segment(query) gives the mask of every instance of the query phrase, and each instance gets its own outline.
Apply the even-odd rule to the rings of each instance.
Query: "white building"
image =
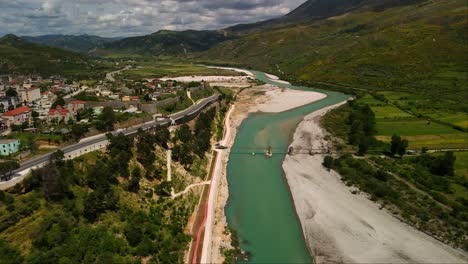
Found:
[[[31,103],[41,99],[41,95],[40,90],[39,88],[33,88],[35,87],[28,89],[21,89],[19,90],[19,94],[21,98],[22,101],[25,102]]]

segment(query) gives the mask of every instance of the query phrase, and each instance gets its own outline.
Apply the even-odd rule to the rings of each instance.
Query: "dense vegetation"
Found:
[[[86,56],[77,53],[31,43],[24,40],[13,35],[6,35],[0,39],[0,73],[5,74],[10,74],[14,73],[23,74],[40,74],[46,77],[53,75],[59,75],[77,80],[86,79],[90,79],[104,76],[106,72],[114,68],[106,63],[93,60]]]
[[[46,167],[35,171],[20,184],[8,192],[0,192],[0,263],[140,263],[144,257],[150,263],[182,263],[184,251],[190,239],[183,231],[196,199],[181,199],[175,200],[164,198],[168,195],[160,190],[167,187],[162,181],[162,165],[156,154],[158,148],[166,148],[170,138],[168,128],[159,128],[154,135],[141,131],[134,139],[121,134],[113,136],[109,134],[110,143],[105,154],[95,152],[73,160],[65,160],[61,151],[55,153]]]
[[[371,109],[368,105],[360,105],[354,102],[355,101],[350,101],[349,104],[351,108],[351,111],[349,115],[348,125],[350,126],[348,137],[349,143],[352,145],[356,145],[360,148],[358,152],[360,155],[364,155],[372,144],[375,144],[375,140],[374,136],[376,132],[375,125],[375,116]]]
[[[204,157],[206,152],[211,148],[211,140],[213,132],[211,127],[216,115],[216,108],[212,108],[206,112],[202,112],[196,121],[194,129],[192,129],[186,124],[182,125],[176,132],[175,136],[173,139],[173,159],[179,162],[188,168],[190,168],[194,161],[194,154],[200,158]]]

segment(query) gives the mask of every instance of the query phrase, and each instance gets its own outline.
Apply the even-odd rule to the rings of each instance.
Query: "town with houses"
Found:
[[[195,98],[196,94],[201,91],[204,97],[211,95],[213,91],[207,82],[187,84],[169,80],[162,81],[156,78],[138,81],[126,80],[112,80],[76,82],[57,76],[21,75],[0,75],[0,156],[13,156],[22,151],[27,151],[29,155],[31,150],[39,147],[48,149],[58,147],[68,140],[77,140],[85,136],[91,136],[100,132],[99,125],[96,125],[105,108],[111,108],[116,116],[117,127],[127,127],[182,110],[195,102],[190,98],[191,94]],[[40,146],[44,141],[46,146]]]

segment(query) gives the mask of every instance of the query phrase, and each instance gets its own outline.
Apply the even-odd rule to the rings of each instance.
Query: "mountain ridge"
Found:
[[[107,38],[94,35],[89,35],[85,34],[81,35],[70,35],[54,34],[49,35],[31,36],[20,36],[24,39],[34,43],[63,49],[78,52],[86,53],[97,46],[102,44],[111,42],[122,39],[121,37]]]

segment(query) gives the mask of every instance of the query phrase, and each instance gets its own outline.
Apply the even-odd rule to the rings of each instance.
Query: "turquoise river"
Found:
[[[284,84],[268,79],[264,73],[252,71],[258,80],[281,87],[302,90],[317,91],[328,95],[325,99],[285,112],[272,114],[254,113],[244,120],[239,128],[230,156],[227,168],[227,175],[229,186],[229,198],[225,211],[229,226],[237,230],[241,243],[242,249],[250,253],[248,263],[308,263],[312,262],[310,255],[303,236],[301,225],[297,216],[292,198],[282,168],[282,163],[296,128],[305,115],[325,107],[336,104],[350,97],[344,94]],[[267,159],[263,154],[267,146],[271,146],[274,154],[271,159]]]

